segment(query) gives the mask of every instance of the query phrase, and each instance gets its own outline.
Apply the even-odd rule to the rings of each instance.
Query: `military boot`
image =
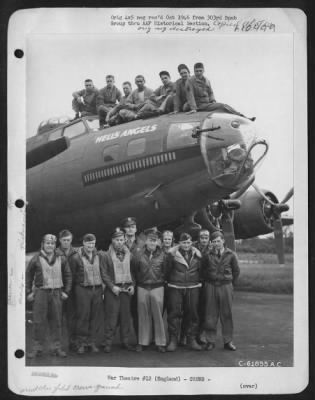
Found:
[[[175,351],[177,348],[177,340],[175,336],[171,336],[170,342],[169,343],[166,349],[166,351],[171,352]]]
[[[91,343],[90,346],[90,351],[93,353],[98,353],[99,351],[99,350],[95,343]]]
[[[36,349],[38,350],[34,350],[31,352],[27,353],[27,358],[32,359],[32,358],[41,357],[43,354],[42,350]]]
[[[189,346],[191,350],[198,351],[204,350],[203,349],[197,342],[195,338],[190,338],[189,342]]]

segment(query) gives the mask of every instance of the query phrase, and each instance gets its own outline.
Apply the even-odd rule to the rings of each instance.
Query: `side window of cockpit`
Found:
[[[118,161],[119,153],[119,145],[114,145],[104,149],[103,154],[103,159],[105,163],[113,162],[114,161]]]
[[[175,123],[170,126],[167,138],[167,148],[168,150],[196,145],[198,143],[197,139],[192,137],[193,129],[201,124],[198,122],[189,122],[187,123]]]
[[[145,152],[146,143],[146,139],[144,138],[138,138],[130,141],[129,142],[127,148],[127,155],[130,156],[134,156],[142,154]]]
[[[61,137],[62,129],[59,129],[55,131],[50,133],[49,135],[49,139],[47,140],[51,141],[55,140]]]
[[[69,126],[64,129],[64,133],[63,135],[68,137],[71,138],[69,139],[74,138],[86,132],[86,128],[83,122],[81,121],[78,122],[73,124]]]

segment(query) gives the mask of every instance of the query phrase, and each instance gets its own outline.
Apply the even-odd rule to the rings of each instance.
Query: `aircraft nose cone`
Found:
[[[254,171],[254,165],[253,160],[248,151],[249,140],[248,135],[244,135],[241,128],[250,124],[244,119],[240,119],[236,125],[234,115],[218,114],[205,120],[202,127],[202,135],[200,141],[201,151],[208,170],[209,177],[220,187],[231,190],[238,190],[242,184],[251,177]]]

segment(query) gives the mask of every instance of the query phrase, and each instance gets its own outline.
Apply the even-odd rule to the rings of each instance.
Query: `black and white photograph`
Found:
[[[15,393],[34,396],[51,395],[227,394],[298,393],[308,385],[307,138],[306,17],[299,9],[139,8],[93,8],[19,10],[10,18],[8,40],[8,178],[9,196],[8,219],[8,338],[9,386]]]

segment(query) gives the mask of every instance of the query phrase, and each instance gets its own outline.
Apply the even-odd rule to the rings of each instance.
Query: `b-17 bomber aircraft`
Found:
[[[125,216],[133,216],[137,218],[139,229],[156,226],[161,228],[171,226],[177,232],[188,231],[195,236],[201,225],[211,231],[221,228],[225,233],[228,246],[235,249],[235,239],[248,238],[274,231],[280,264],[284,263],[281,213],[288,210],[287,202],[293,193],[292,189],[281,204],[273,193],[254,186],[256,190],[248,190],[254,183],[255,171],[268,152],[268,143],[257,136],[255,123],[238,115],[215,112],[198,112],[191,114],[181,113],[137,120],[99,130],[97,117],[85,117],[72,121],[64,120],[50,126],[48,122],[41,125],[37,135],[27,139],[27,182],[26,241],[27,251],[35,251],[42,236],[48,232],[55,233],[65,228],[70,229],[78,239],[88,232],[94,232],[99,243],[109,241],[111,231]]]

